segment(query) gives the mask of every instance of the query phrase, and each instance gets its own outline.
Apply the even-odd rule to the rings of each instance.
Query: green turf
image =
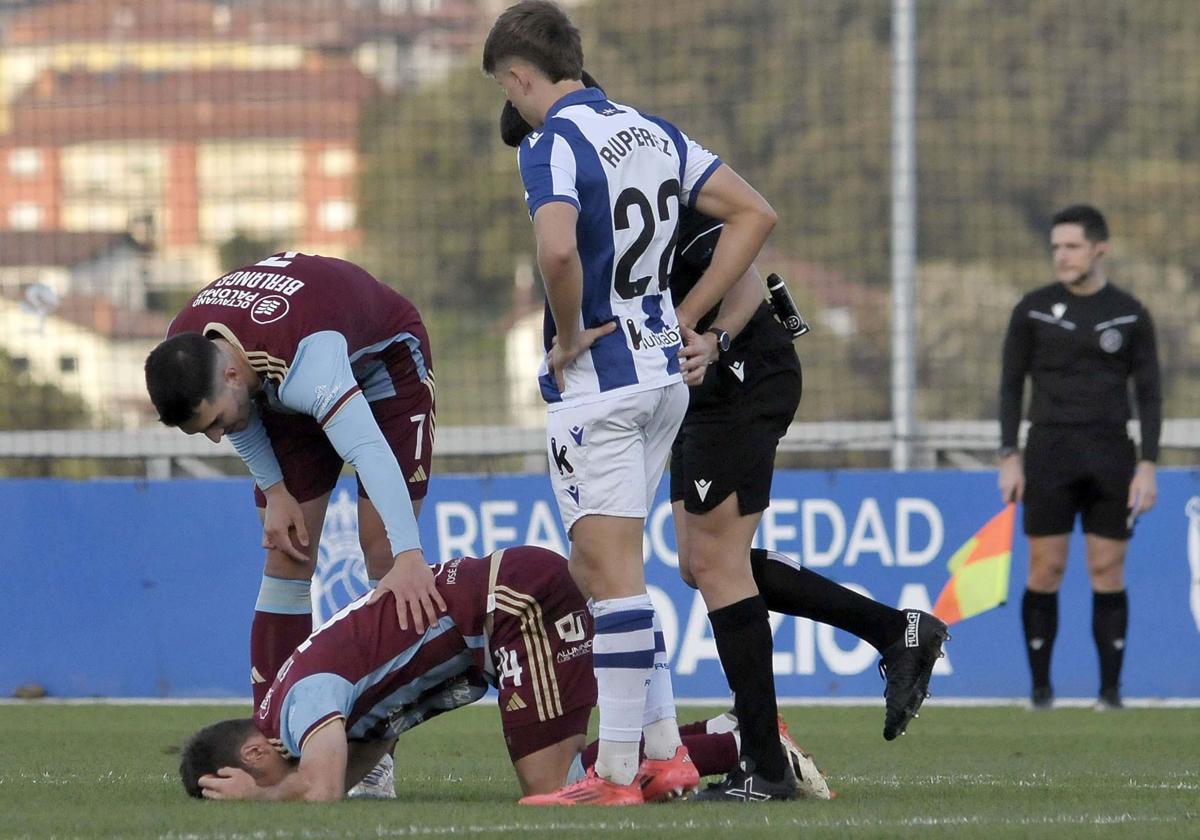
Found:
[[[846,838],[889,837],[1019,838],[1032,837],[1200,837],[1200,710],[1135,709],[1103,714],[1079,708],[1032,714],[1018,708],[956,708],[929,706],[903,739],[887,744],[880,736],[882,709],[815,707],[785,709],[797,739],[812,751],[840,796],[836,801],[737,806],[682,803],[626,809],[527,809],[514,804],[518,791],[498,730],[496,708],[487,706],[456,711],[406,733],[397,752],[399,801],[309,805],[199,802],[186,798],[177,780],[175,746],[201,724],[249,711],[236,707],[0,705],[0,837],[122,837],[203,838],[514,837],[675,837],[702,840],[712,837]],[[709,716],[712,709],[681,713],[681,720]]]

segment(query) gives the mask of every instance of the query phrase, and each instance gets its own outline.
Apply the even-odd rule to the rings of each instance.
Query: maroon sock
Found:
[[[731,733],[710,734],[703,733],[684,736],[682,739],[700,776],[705,776],[728,773],[737,767],[739,760],[739,753],[735,736]]]
[[[683,731],[698,726],[703,730],[704,722],[680,727],[681,738],[700,776],[729,773],[738,765],[739,757],[736,739],[732,733],[709,734],[702,731],[697,733],[688,734]],[[580,758],[585,769],[594,766],[598,753],[599,741],[593,741],[585,747]],[[644,749],[639,750],[639,759],[644,758]]]
[[[252,622],[251,637],[252,692],[255,709],[261,703],[283,663],[312,632],[312,614],[285,614],[256,611]]]
[[[707,721],[698,721],[692,723],[680,725],[678,728],[681,738],[686,736],[707,734]]]

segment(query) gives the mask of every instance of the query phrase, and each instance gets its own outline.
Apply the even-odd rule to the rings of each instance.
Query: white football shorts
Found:
[[[549,473],[563,524],[569,536],[575,521],[590,514],[644,519],[648,514],[689,401],[688,386],[678,380],[668,385],[577,404],[571,401],[553,405],[548,411],[547,430]]]

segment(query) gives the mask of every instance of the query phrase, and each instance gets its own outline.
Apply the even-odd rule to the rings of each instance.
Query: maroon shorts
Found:
[[[494,591],[495,601],[489,647],[496,675],[502,725],[510,758],[514,761],[560,741],[586,733],[589,716],[598,696],[592,665],[592,620],[585,600],[568,573],[566,560],[550,550],[525,546],[506,550],[502,557]],[[519,552],[521,562],[506,562]]]
[[[262,418],[289,492],[300,503],[306,502],[333,491],[344,464],[316,419],[307,415],[262,411]],[[389,397],[368,404],[406,479],[410,498],[415,501],[426,497],[431,462],[435,425],[435,408],[432,371],[427,378],[427,384],[407,397]],[[254,492],[257,507],[266,508],[266,498],[256,484]],[[369,498],[359,479],[358,492],[360,498]]]

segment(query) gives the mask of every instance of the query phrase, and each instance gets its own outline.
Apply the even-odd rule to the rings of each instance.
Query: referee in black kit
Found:
[[[925,611],[893,609],[808,570],[783,554],[750,548],[760,517],[769,504],[776,448],[795,415],[801,396],[801,366],[792,341],[807,329],[777,276],[772,275],[767,284],[775,306],[764,302],[763,283],[753,265],[714,310],[697,319],[696,331],[707,344],[710,368],[701,385],[691,388],[689,408],[671,452],[671,496],[682,578],[701,591],[708,608],[719,658],[733,693],[743,761],[737,771],[693,797],[698,800],[765,801],[821,794],[789,773],[786,729],[778,726],[768,610],[830,624],[866,640],[880,651],[886,702],[884,737],[889,741],[903,733],[927,695],[929,680],[947,635],[945,624]],[[677,308],[709,266],[721,234],[722,223],[686,207],[682,210],[669,282]],[[531,129],[511,104],[505,104],[500,121],[501,137],[508,146],[518,146]],[[586,71],[581,78],[588,87],[600,87]]]
[[[1081,514],[1089,576],[1093,590],[1093,633],[1099,656],[1100,684],[1097,709],[1121,708],[1120,677],[1129,613],[1122,568],[1136,516],[1154,506],[1162,413],[1160,375],[1153,322],[1147,309],[1133,296],[1108,282],[1103,265],[1109,232],[1103,215],[1091,206],[1075,205],[1057,212],[1051,224],[1051,250],[1056,282],[1027,294],[1013,310],[1004,344],[1000,394],[1001,447],[999,485],[1003,500],[1024,501],[1024,529],[1029,541],[1029,571],[1021,611],[1032,680],[1032,707],[1046,709],[1054,702],[1049,666],[1058,623],[1058,592],[1067,563],[1069,538],[1077,514]],[[1032,377],[1031,424],[1023,462],[1017,447],[1025,376]],[[1141,431],[1140,459],[1125,427],[1131,416],[1128,380],[1133,379]]]

